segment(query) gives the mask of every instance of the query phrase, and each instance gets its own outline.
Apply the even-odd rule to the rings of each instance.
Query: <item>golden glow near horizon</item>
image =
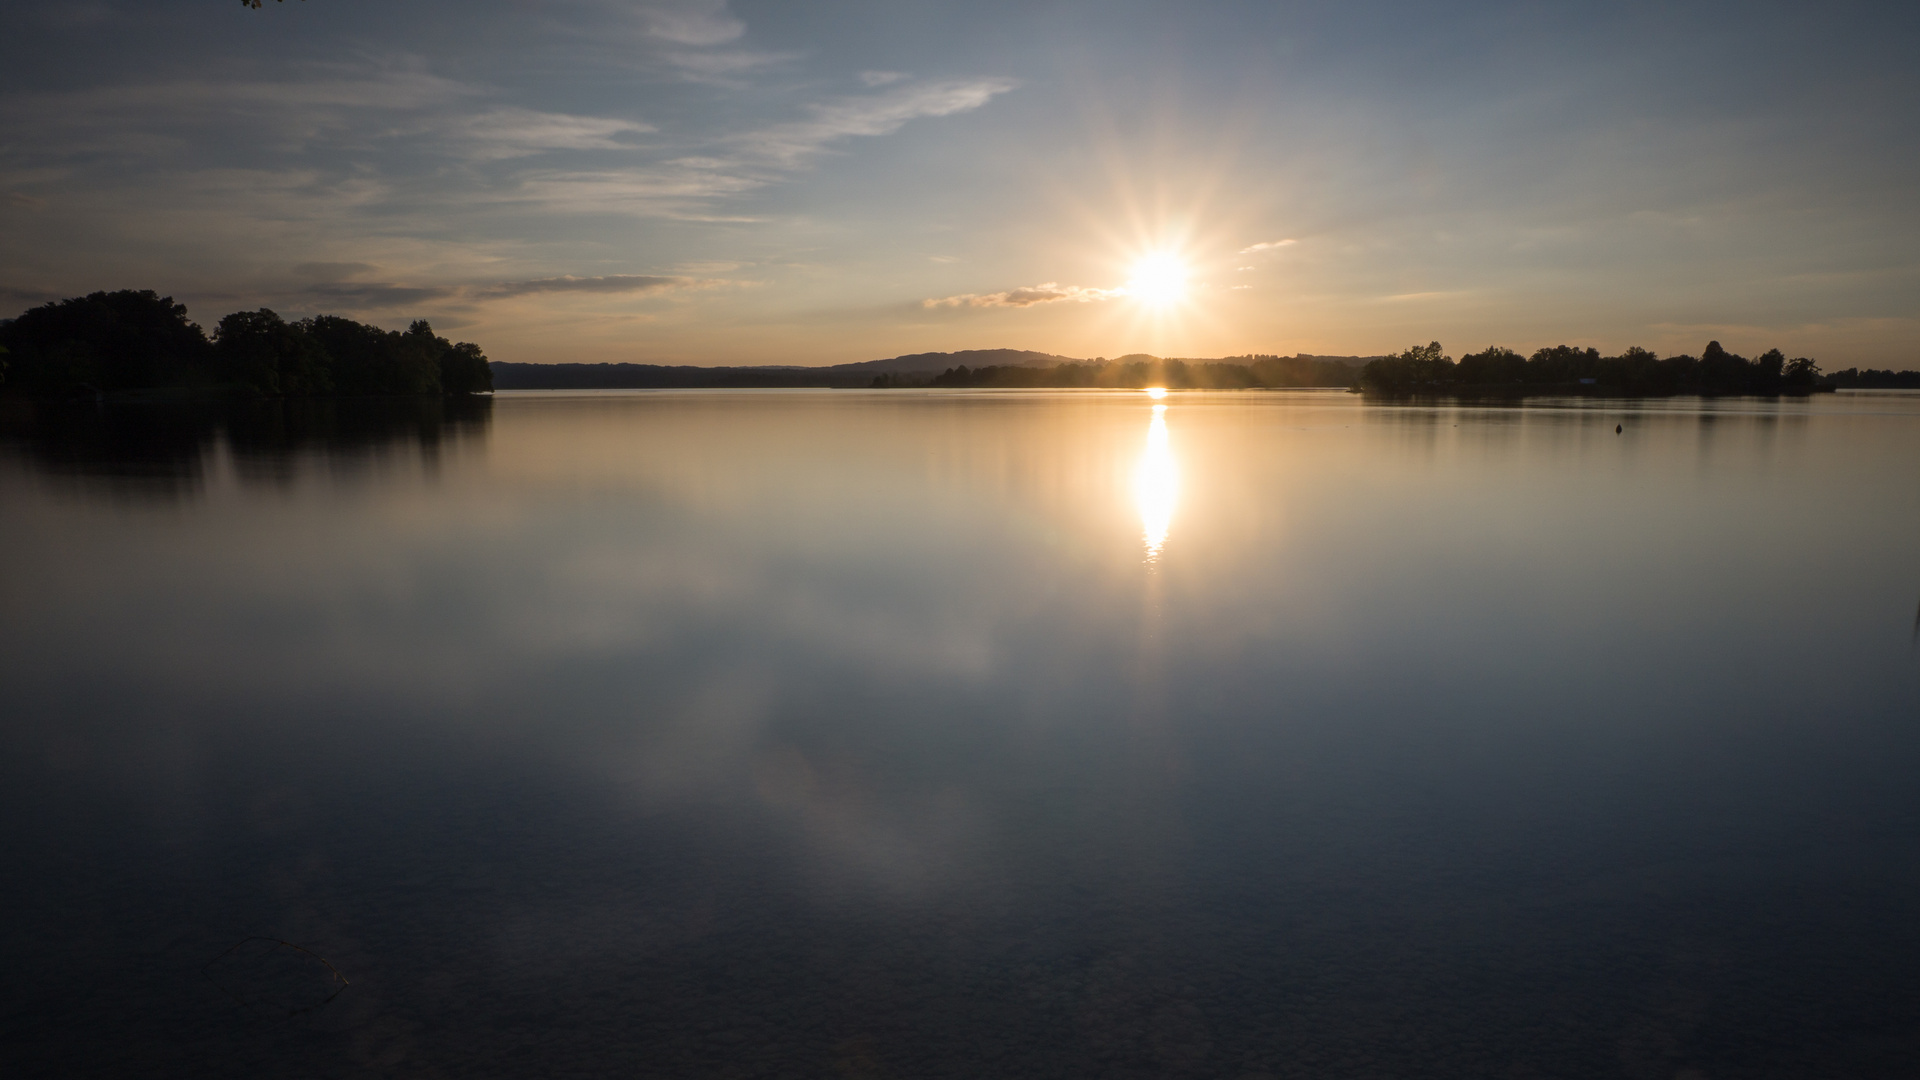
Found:
[[[1164,399],[1167,395],[1167,390],[1163,387],[1150,387],[1143,390],[1149,397],[1157,400]]]
[[[1146,559],[1149,564],[1156,563],[1164,548],[1178,496],[1179,478],[1177,463],[1171,450],[1165,416],[1167,408],[1166,404],[1154,404],[1145,450],[1136,468],[1134,485],[1136,502],[1141,518]]]
[[[1133,264],[1125,289],[1127,294],[1146,306],[1157,308],[1171,307],[1185,301],[1187,294],[1188,268],[1180,257],[1170,252],[1162,251],[1146,255]]]

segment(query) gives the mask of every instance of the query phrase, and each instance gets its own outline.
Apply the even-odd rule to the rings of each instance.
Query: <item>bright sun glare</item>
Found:
[[[1168,307],[1185,299],[1187,283],[1187,267],[1178,257],[1169,253],[1161,252],[1145,256],[1134,264],[1126,288],[1128,293],[1142,303],[1154,307]]]
[[[1171,449],[1166,420],[1167,405],[1154,404],[1145,451],[1137,466],[1135,476],[1135,495],[1141,517],[1146,558],[1149,563],[1157,562],[1166,543],[1179,493],[1179,470]]]

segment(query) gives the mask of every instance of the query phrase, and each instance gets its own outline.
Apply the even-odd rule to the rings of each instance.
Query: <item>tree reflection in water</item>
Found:
[[[431,462],[444,443],[485,435],[491,421],[493,400],[485,396],[161,402],[36,402],[16,400],[0,403],[0,456],[18,456],[43,473],[141,497],[186,498],[200,492],[209,461],[223,451],[231,454],[242,481],[276,483],[291,479],[295,462],[304,455],[371,456],[412,449]]]

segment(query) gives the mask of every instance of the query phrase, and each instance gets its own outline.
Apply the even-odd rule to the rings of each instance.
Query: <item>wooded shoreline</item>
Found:
[[[187,318],[186,307],[150,290],[96,293],[42,305],[0,324],[0,391],[12,397],[293,397],[459,395],[492,390],[490,365],[478,345],[439,337],[425,320],[414,320],[404,334],[326,314],[289,323],[267,308],[225,315],[211,335]]]
[[[227,314],[210,335],[188,319],[185,307],[152,291],[121,290],[48,303],[0,323],[0,396],[132,400],[365,396],[460,395],[503,389],[720,388],[1147,388],[1229,390],[1340,388],[1379,398],[1428,397],[1514,399],[1536,396],[1652,397],[1682,395],[1797,396],[1843,389],[1920,389],[1920,372],[1851,368],[1826,375],[1810,357],[1789,358],[1776,348],[1749,360],[1710,340],[1698,355],[1661,356],[1634,346],[1615,356],[1567,345],[1542,348],[1527,356],[1498,345],[1454,359],[1435,341],[1385,357],[1250,354],[1213,359],[1169,358],[1140,354],[1086,360],[1010,349],[918,354],[823,367],[490,363],[476,344],[438,337],[425,320],[414,320],[404,334],[326,314],[289,322],[267,308]]]

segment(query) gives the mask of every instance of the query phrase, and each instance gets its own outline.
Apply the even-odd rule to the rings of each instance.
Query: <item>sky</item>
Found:
[[[1386,353],[1437,338],[1451,353],[1560,344],[1695,353],[1711,338],[1749,356],[1772,346],[1839,366],[1920,368],[1920,8],[1891,4],[1240,3],[641,0],[286,0],[252,10],[233,0],[78,0],[19,6],[0,39],[0,314],[99,289],[148,288],[176,297],[208,328],[229,311],[267,306],[290,318],[328,312],[399,329],[417,317],[503,361],[822,365],[930,351],[1023,347],[1074,356]]]

